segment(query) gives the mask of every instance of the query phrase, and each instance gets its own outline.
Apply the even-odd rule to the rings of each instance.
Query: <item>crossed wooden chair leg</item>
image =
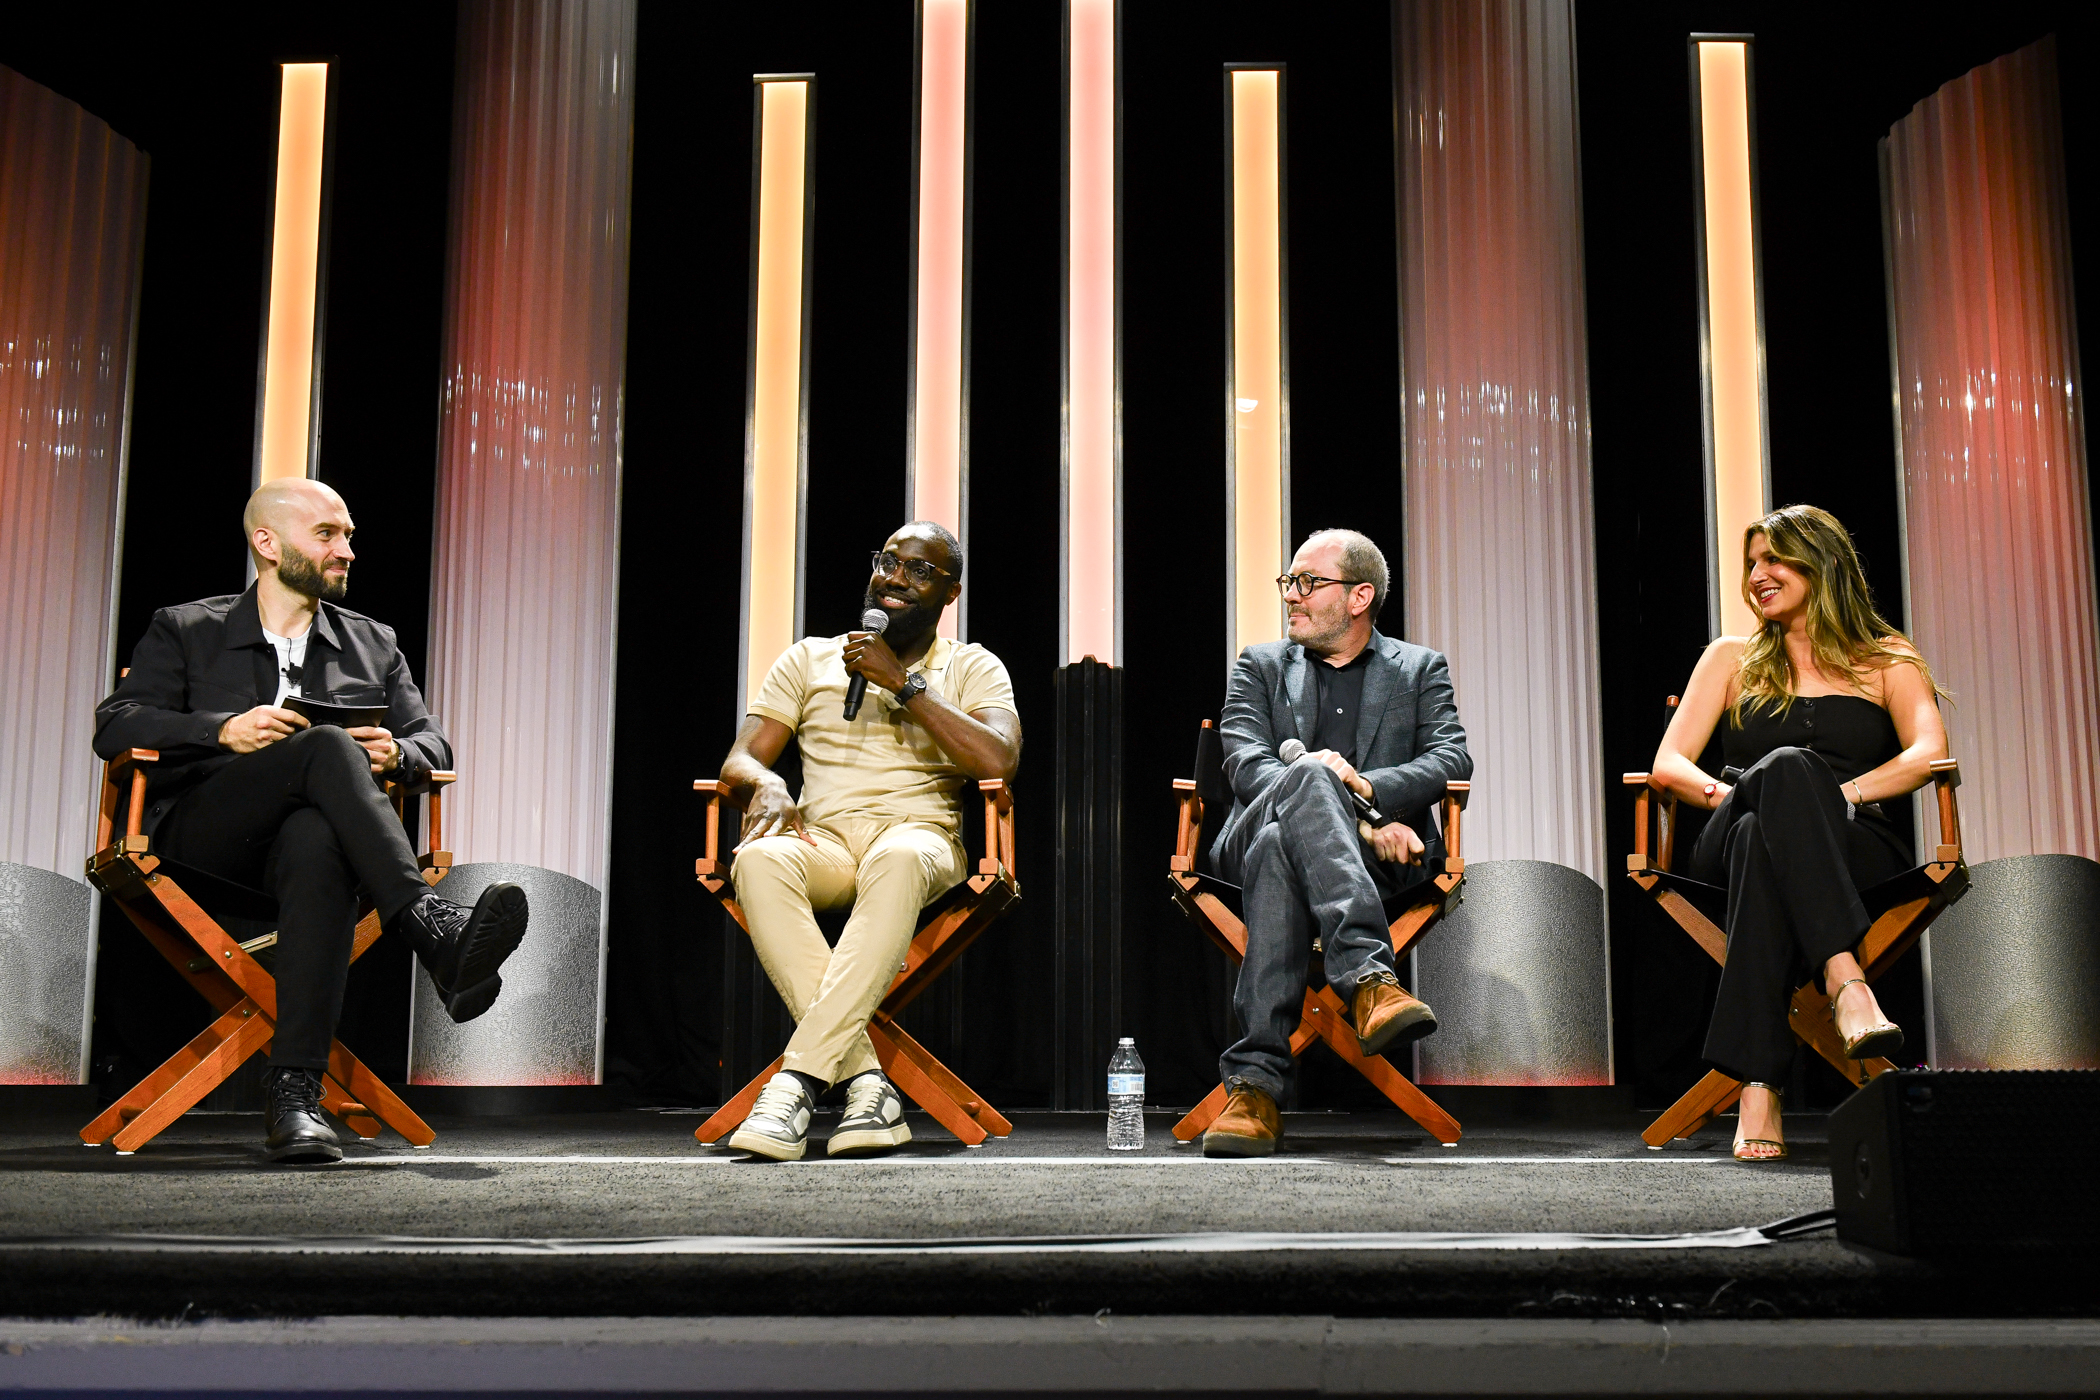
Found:
[[[1868,982],[1876,981],[1911,948],[1943,909],[1966,893],[1970,875],[1962,859],[1955,788],[1960,784],[1958,763],[1939,759],[1932,764],[1942,839],[1933,849],[1933,860],[1879,889],[1893,896],[1854,950]],[[1636,850],[1628,860],[1628,876],[1718,963],[1726,963],[1726,934],[1679,890],[1670,888],[1677,816],[1674,798],[1652,798],[1649,773],[1631,773],[1622,780],[1636,795]],[[1861,1086],[1896,1066],[1886,1058],[1847,1059],[1828,998],[1813,978],[1794,991],[1788,1001],[1790,1029],[1850,1082]],[[1641,1134],[1651,1150],[1694,1134],[1739,1100],[1742,1083],[1715,1069],[1704,1076]]]
[[[148,874],[157,905],[195,939],[188,945],[173,931],[130,903],[121,906],[152,944],[219,1014],[208,1027],[79,1131],[84,1144],[111,1143],[121,1154],[137,1151],[269,1045],[275,1031],[275,982],[253,957],[205,915],[170,878]],[[392,1127],[414,1146],[428,1146],[435,1132],[337,1039],[331,1043],[329,1070],[323,1078],[323,1106],[363,1139],[376,1138],[383,1125]],[[376,911],[360,922],[351,955],[354,962],[381,934]]]
[[[968,1146],[979,1146],[990,1137],[1006,1137],[1013,1124],[906,1031],[895,1018],[955,962],[968,947],[1018,900],[1012,798],[1002,781],[988,780],[978,784],[985,801],[986,851],[975,872],[913,935],[904,964],[868,1023],[867,1031],[882,1069],[897,1089]],[[695,863],[698,880],[748,936],[748,918],[733,895],[728,864],[719,859],[720,805],[730,794],[726,784],[701,779],[694,788],[708,796],[704,855]],[[784,1057],[778,1057],[698,1128],[694,1137],[703,1144],[714,1144],[742,1125],[766,1084],[784,1068]]]
[[[1291,1056],[1300,1057],[1316,1040],[1323,1042],[1441,1143],[1453,1146],[1461,1136],[1461,1125],[1402,1074],[1383,1055],[1363,1056],[1357,1045],[1355,1031],[1337,994],[1330,988],[1306,989],[1301,1024],[1290,1040]],[[1178,1141],[1191,1141],[1205,1133],[1225,1107],[1229,1093],[1221,1083],[1172,1129]]]
[[[239,943],[181,887],[140,831],[146,795],[146,766],[159,760],[155,750],[132,749],[105,764],[96,853],[87,864],[90,883],[110,896],[160,955],[218,1013],[213,1022],[79,1132],[85,1144],[111,1143],[121,1153],[135,1152],[221,1084],[275,1037],[275,978],[250,956],[276,936]],[[361,1138],[372,1139],[387,1125],[416,1147],[429,1146],[436,1134],[383,1082],[337,1040],[332,1039],[321,1104]],[[418,857],[425,882],[435,886],[450,869],[452,855],[442,849],[442,788],[456,780],[453,772],[426,774],[412,787],[390,782],[387,788],[398,815],[414,795],[427,794],[430,850]],[[378,912],[366,910],[354,931],[350,962],[361,956],[382,934]]]

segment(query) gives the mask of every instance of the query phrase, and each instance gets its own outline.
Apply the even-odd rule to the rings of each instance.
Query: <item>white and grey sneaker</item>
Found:
[[[806,1150],[806,1137],[813,1107],[810,1095],[794,1075],[782,1071],[767,1082],[750,1114],[728,1141],[732,1149],[751,1153],[779,1161],[794,1161],[802,1158]]]
[[[855,1077],[848,1085],[846,1107],[840,1123],[829,1138],[827,1153],[831,1156],[872,1153],[903,1145],[911,1140],[911,1132],[903,1117],[903,1102],[898,1092],[880,1072],[871,1071]]]

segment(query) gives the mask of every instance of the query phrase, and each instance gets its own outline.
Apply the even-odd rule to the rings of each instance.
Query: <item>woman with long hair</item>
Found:
[[[1689,875],[1727,888],[1727,955],[1703,1056],[1743,1085],[1734,1155],[1745,1162],[1784,1158],[1779,1094],[1794,1052],[1786,1000],[1810,969],[1819,973],[1847,1056],[1885,1056],[1902,1047],[1902,1031],[1885,1018],[1852,951],[1871,923],[1858,893],[1914,865],[1912,842],[1878,804],[1922,787],[1947,746],[1935,684],[1924,658],[1876,610],[1850,536],[1833,515],[1813,506],[1791,504],[1754,522],[1745,533],[1742,595],[1762,623],[1751,637],[1718,637],[1703,652],[1653,763],[1654,781],[1674,796],[1714,812],[1695,846]],[[1731,782],[1697,766],[1718,724]]]

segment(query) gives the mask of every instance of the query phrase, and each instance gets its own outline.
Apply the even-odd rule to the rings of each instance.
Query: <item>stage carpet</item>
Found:
[[[1209,1161],[1170,1138],[1171,1114],[1152,1114],[1142,1152],[1107,1153],[1101,1115],[1018,1114],[1012,1137],[971,1150],[914,1114],[915,1143],[883,1159],[827,1161],[820,1144],[836,1111],[819,1116],[808,1161],[776,1166],[694,1143],[697,1113],[636,1111],[518,1118],[433,1118],[437,1143],[415,1151],[390,1134],[326,1168],[274,1168],[262,1158],[259,1116],[193,1113],[133,1157],[80,1145],[70,1121],[15,1113],[0,1131],[0,1317],[293,1318],[353,1314],[435,1317],[520,1317],[1206,1314],[1682,1320],[1871,1317],[2058,1317],[2092,1313],[2096,1287],[2038,1271],[1865,1258],[1810,1221],[1799,1235],[1758,1230],[1832,1205],[1819,1118],[1789,1119],[1790,1161],[1753,1168],[1727,1158],[1729,1119],[1693,1141],[1650,1152],[1637,1137],[1644,1116],[1621,1111],[1469,1122],[1461,1143],[1445,1149],[1396,1113],[1288,1115],[1283,1150],[1266,1161]]]

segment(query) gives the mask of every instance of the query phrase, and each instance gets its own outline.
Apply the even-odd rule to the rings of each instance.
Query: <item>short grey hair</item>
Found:
[[[1357,531],[1344,528],[1328,528],[1314,531],[1304,543],[1311,546],[1315,541],[1332,540],[1341,543],[1340,567],[1346,579],[1370,583],[1374,588],[1374,595],[1369,611],[1369,620],[1375,624],[1382,610],[1389,589],[1389,571],[1386,559],[1379,547],[1367,536]]]

